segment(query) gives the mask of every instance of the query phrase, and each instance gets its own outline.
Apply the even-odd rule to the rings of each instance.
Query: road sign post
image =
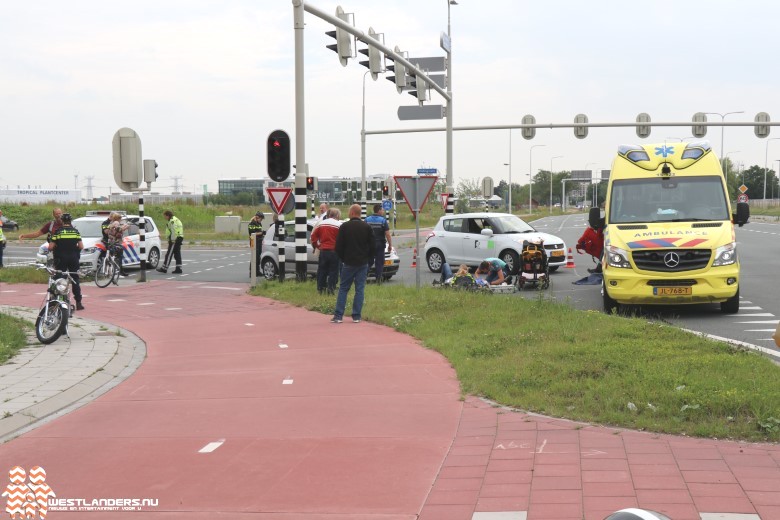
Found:
[[[415,226],[416,230],[415,241],[415,248],[419,253],[419,213],[424,206],[438,178],[437,176],[395,176],[394,179],[415,218]],[[418,262],[416,266],[416,288],[420,289],[420,263]]]

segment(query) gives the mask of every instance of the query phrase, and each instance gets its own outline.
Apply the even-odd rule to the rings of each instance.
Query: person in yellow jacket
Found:
[[[162,273],[166,273],[171,260],[171,255],[176,262],[176,267],[172,274],[182,274],[181,246],[184,238],[182,222],[175,216],[171,210],[167,210],[162,213],[167,221],[168,248],[163,266],[156,270]]]

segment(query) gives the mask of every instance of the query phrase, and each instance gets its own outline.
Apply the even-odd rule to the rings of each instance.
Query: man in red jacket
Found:
[[[317,281],[317,288],[319,293],[326,292],[331,295],[335,293],[335,288],[338,281],[338,274],[340,261],[335,250],[336,245],[336,241],[341,223],[341,214],[339,209],[334,208],[329,210],[320,222],[315,227],[311,235],[311,242],[312,246],[315,250],[320,249],[318,264]]]
[[[602,273],[602,267],[601,261],[604,244],[603,225],[598,225],[595,227],[589,224],[585,231],[578,241],[576,247],[577,252],[580,254],[586,253],[591,255],[598,263],[596,267],[586,269],[590,273]]]

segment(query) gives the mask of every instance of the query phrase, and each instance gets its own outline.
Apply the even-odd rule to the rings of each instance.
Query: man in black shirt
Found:
[[[355,293],[352,308],[352,318],[355,323],[360,323],[369,260],[375,256],[375,242],[372,227],[360,219],[361,209],[360,204],[354,204],[349,209],[350,220],[340,226],[336,241],[335,251],[343,263],[341,273],[341,279],[334,316],[331,320],[332,323],[341,323],[344,315],[348,293],[353,281],[355,285]]]
[[[62,222],[62,227],[58,229],[53,233],[49,246],[49,250],[53,252],[55,269],[70,272],[73,280],[73,285],[72,289],[76,302],[76,310],[84,310],[78,274],[80,255],[83,245],[80,234],[76,228],[72,226],[72,216],[68,213],[64,213],[61,218]],[[58,278],[64,277],[61,274]]]
[[[262,223],[264,217],[263,213],[258,211],[248,224],[248,231],[250,238],[250,248],[252,244],[252,236],[259,232],[259,234],[256,238],[255,248],[256,262],[256,276],[261,276],[260,264],[260,260],[262,249],[262,243],[265,234],[263,230]],[[251,261],[250,263],[250,270],[251,268]],[[250,275],[251,277],[251,270]]]

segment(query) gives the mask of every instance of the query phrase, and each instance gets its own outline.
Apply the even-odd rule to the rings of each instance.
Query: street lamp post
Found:
[[[372,71],[366,70],[363,77],[362,98],[362,116],[361,139],[361,200],[366,201],[366,152],[365,115],[366,80],[366,76]]]
[[[734,112],[728,112],[724,114],[713,112],[706,112],[703,114],[713,115],[717,115],[721,117],[722,122],[724,122],[726,116],[733,114],[741,114],[745,111],[736,111]],[[721,126],[721,146],[720,151],[722,164],[725,160],[724,151],[724,128],[725,127]],[[727,178],[728,181],[728,175]]]
[[[553,174],[552,170],[553,166],[553,160],[558,158],[562,158],[564,156],[561,155],[557,156],[551,157],[550,162],[550,183],[549,206],[549,212],[551,215],[552,211],[552,202],[553,180]]]
[[[452,44],[451,39],[451,5],[458,5],[457,0],[447,0],[447,35],[448,43],[446,51],[447,57],[447,93],[449,97],[446,107],[446,117],[447,121],[446,128],[446,167],[447,169],[446,180],[448,196],[453,196],[453,152],[452,148],[453,134],[453,110],[452,87],[452,55],[451,48]],[[444,211],[449,212],[450,205],[448,201],[448,208]]]
[[[508,190],[508,213],[512,213],[512,130],[510,127],[509,132],[509,163],[507,164],[509,168],[508,179],[509,183]]]
[[[765,159],[764,176],[763,199],[766,200],[767,177],[767,172],[768,166],[767,162],[768,152],[769,141],[780,140],[780,138],[769,138],[766,143],[765,152]]]
[[[532,178],[533,176],[532,171],[532,153],[534,148],[539,147],[543,147],[547,145],[541,144],[537,145],[532,145],[529,150],[529,206],[528,210],[530,215],[532,212],[532,182],[533,184]]]

